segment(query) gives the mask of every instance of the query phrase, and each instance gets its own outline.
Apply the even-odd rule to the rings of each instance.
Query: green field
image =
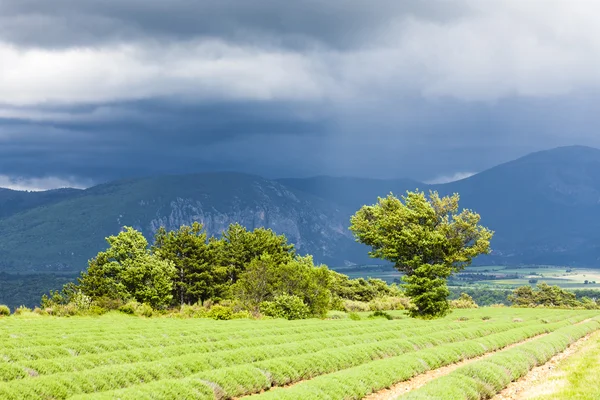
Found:
[[[530,285],[535,286],[536,283],[530,283],[532,279],[552,285],[557,285],[565,289],[577,289],[600,290],[600,269],[556,266],[542,266],[538,265],[526,266],[492,266],[470,266],[462,272],[453,276],[449,282],[449,286],[470,287],[484,287],[506,289],[512,289],[519,286]],[[352,278],[367,277],[382,279],[390,283],[399,281],[402,275],[391,266],[387,265],[362,265],[336,268],[336,271],[343,273]]]
[[[347,318],[324,320],[244,320],[218,321],[201,319],[141,318],[115,314],[93,317],[54,318],[31,315],[0,318],[0,399],[222,399],[253,395],[270,399],[356,399],[432,369],[482,355],[531,338],[536,340],[506,351],[514,352],[522,347],[521,352],[508,358],[497,352],[492,361],[514,374],[521,374],[585,334],[600,329],[600,313],[596,311],[496,308],[483,308],[475,310],[458,310],[442,320],[427,321],[408,319],[402,311],[389,313],[396,319],[368,319],[364,313],[360,321]],[[461,381],[461,387],[473,386],[473,390],[480,390],[480,384],[458,373],[441,378]],[[445,381],[437,385],[422,388],[427,393],[434,393]],[[494,386],[494,390],[505,384],[505,376]],[[486,363],[480,371],[490,370]]]
[[[472,285],[496,287],[501,288],[514,288],[519,286],[528,285],[536,286],[536,283],[545,282],[551,285],[557,285],[565,289],[577,289],[600,290],[600,269],[548,266],[529,266],[515,267],[493,266],[475,266],[469,268],[452,278],[452,285],[468,286]]]

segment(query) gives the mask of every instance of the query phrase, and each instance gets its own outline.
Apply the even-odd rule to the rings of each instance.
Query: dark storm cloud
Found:
[[[551,0],[543,4],[522,1],[482,2],[478,0],[430,1],[299,1],[85,0],[0,0],[0,185],[9,177],[49,177],[71,182],[97,182],[120,177],[213,170],[236,170],[274,177],[324,174],[381,177],[409,177],[426,180],[472,173],[535,150],[566,144],[600,145],[595,127],[600,121],[592,105],[600,98],[600,31],[592,7]]]
[[[331,1],[310,0],[287,2],[276,0],[241,1],[235,0],[204,1],[178,0],[165,1],[157,0],[55,0],[51,2],[43,0],[0,1],[0,36],[17,45],[58,48],[68,46],[92,46],[109,42],[119,43],[130,40],[190,40],[199,37],[219,38],[229,41],[274,46],[303,47],[316,44],[338,48],[352,48],[369,45],[370,38],[400,18],[415,17],[436,21],[444,21],[462,14],[465,10],[464,6],[456,2],[440,1],[419,1],[407,2],[392,0],[380,0],[376,5],[359,0]]]
[[[248,166],[236,161],[246,158],[251,149],[246,148],[226,159],[212,152],[216,144],[225,143],[225,147],[250,138],[258,138],[257,143],[268,152],[273,151],[274,136],[300,137],[304,140],[318,140],[318,136],[330,131],[328,119],[318,110],[306,109],[306,105],[278,104],[233,103],[189,104],[155,99],[156,100],[104,105],[95,107],[83,106],[71,110],[67,107],[45,108],[44,120],[38,121],[25,118],[0,119],[0,171],[4,174],[23,176],[39,176],[40,171],[53,176],[66,177],[76,174],[98,181],[120,177],[146,175],[152,173],[179,173],[213,169],[248,170]],[[95,109],[99,108],[119,110],[117,114],[105,113],[95,114]],[[269,173],[269,171],[254,168],[253,172]]]

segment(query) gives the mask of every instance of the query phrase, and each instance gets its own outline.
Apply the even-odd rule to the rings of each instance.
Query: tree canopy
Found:
[[[447,298],[449,294],[446,282],[450,275],[463,269],[470,264],[477,255],[490,253],[490,241],[494,233],[479,224],[481,216],[473,211],[465,209],[459,212],[459,194],[442,197],[436,192],[430,192],[428,197],[421,191],[415,191],[398,198],[391,194],[384,198],[379,198],[376,204],[362,207],[351,219],[351,230],[358,241],[371,247],[370,256],[392,262],[396,269],[406,274],[403,278],[406,283],[406,293],[413,300],[414,308],[411,312],[412,316],[433,317],[445,315],[449,309]]]

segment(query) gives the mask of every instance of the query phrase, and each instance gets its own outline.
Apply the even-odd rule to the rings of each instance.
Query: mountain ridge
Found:
[[[362,205],[375,203],[378,197],[393,193],[400,196],[407,190],[437,190],[442,194],[460,193],[462,207],[474,209],[482,215],[482,223],[497,232],[492,244],[493,254],[480,258],[478,262],[513,264],[530,264],[537,263],[597,266],[600,254],[600,150],[582,146],[570,146],[533,153],[486,170],[462,180],[441,184],[427,184],[409,179],[338,178],[323,176],[305,178],[266,179],[256,175],[231,172],[219,172],[126,179],[102,184],[80,191],[54,192],[44,204],[43,195],[36,195],[36,201],[23,201],[18,212],[0,217],[0,272],[82,270],[87,260],[105,246],[104,237],[115,233],[124,225],[134,226],[150,238],[159,226],[164,225],[170,230],[197,220],[204,223],[209,234],[216,235],[230,223],[238,222],[250,228],[265,226],[287,235],[302,253],[314,254],[316,260],[334,266],[369,262],[366,247],[355,243],[348,229],[350,216]]]

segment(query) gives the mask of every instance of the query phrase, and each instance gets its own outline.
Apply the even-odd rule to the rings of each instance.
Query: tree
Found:
[[[226,231],[224,231],[218,245],[216,245],[219,249],[219,265],[227,267],[227,274],[231,283],[235,283],[240,275],[251,261],[265,254],[271,255],[275,264],[279,265],[284,264],[292,260],[296,254],[295,252],[294,245],[287,242],[287,238],[283,235],[276,235],[271,229],[259,228],[249,231],[240,224],[231,224]]]
[[[115,236],[111,236],[106,239],[110,247],[105,251],[99,253],[94,259],[90,260],[88,270],[78,279],[80,291],[93,299],[107,298],[125,301],[131,299],[149,304],[154,307],[163,307],[168,305],[172,299],[172,280],[175,273],[175,267],[170,261],[160,259],[149,252],[147,241],[141,233],[130,227],[125,227],[124,231]]]
[[[278,296],[285,295],[299,297],[314,316],[322,316],[326,314],[331,300],[330,286],[331,282],[331,273],[325,266],[314,266],[312,256],[298,257],[283,264],[278,263],[273,255],[265,253],[250,262],[245,271],[241,273],[237,282],[233,287],[234,296],[247,308],[257,312],[261,304],[267,301],[272,301]]]
[[[371,247],[370,256],[392,262],[397,270],[406,274],[404,277],[406,294],[411,298],[415,308],[410,311],[413,317],[431,318],[445,315],[449,310],[447,280],[450,275],[463,269],[470,264],[477,255],[490,253],[490,241],[494,233],[480,224],[480,215],[470,210],[459,211],[459,195],[440,197],[437,192],[430,192],[428,198],[422,191],[409,192],[400,199],[391,194],[384,198],[379,198],[377,205],[363,206],[351,219],[351,230],[358,241]]]
[[[152,248],[153,252],[161,259],[171,261],[177,270],[174,281],[173,288],[174,299],[181,305],[202,302],[210,298],[222,298],[226,296],[227,288],[226,282],[227,274],[226,268],[219,266],[217,262],[217,250],[215,244],[216,240],[207,241],[207,236],[202,224],[195,222],[190,226],[182,226],[176,231],[166,231],[163,227],[159,228],[155,236],[155,242]]]

